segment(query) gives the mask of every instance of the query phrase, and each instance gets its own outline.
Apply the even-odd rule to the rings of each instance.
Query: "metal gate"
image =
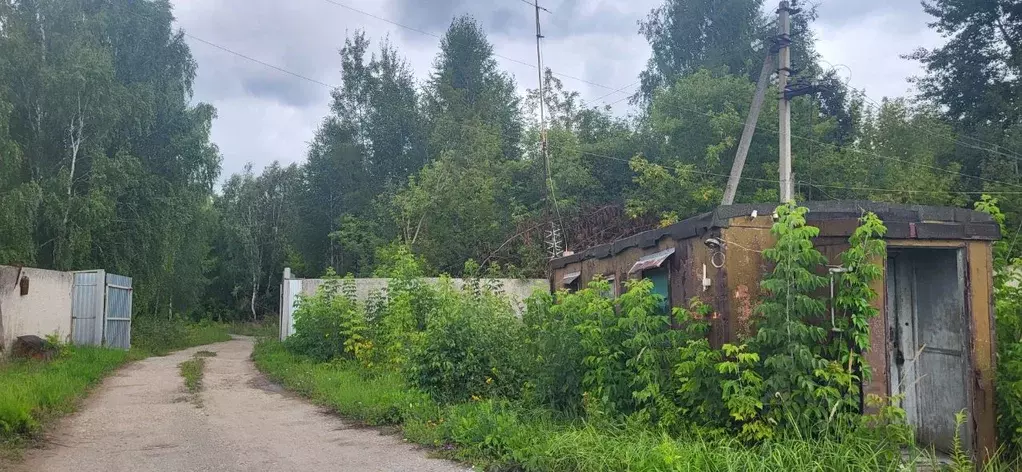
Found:
[[[106,275],[104,270],[75,272],[72,293],[72,343],[79,345],[101,345],[103,337],[103,316],[105,304],[105,287]]]
[[[72,296],[72,326],[71,339],[74,344],[83,345],[105,346],[129,350],[131,341],[132,296],[133,291],[131,278],[109,273],[101,270],[75,272]]]
[[[113,274],[106,274],[106,301],[104,335],[103,344],[109,347],[125,349],[129,349],[131,345],[131,332],[132,298],[133,292],[131,278]]]

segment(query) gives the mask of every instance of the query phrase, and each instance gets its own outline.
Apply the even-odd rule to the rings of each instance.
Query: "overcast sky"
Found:
[[[443,34],[453,17],[466,13],[474,15],[486,29],[498,55],[532,64],[535,59],[533,10],[521,0],[172,0],[179,26],[191,35],[328,85],[340,82],[338,51],[348,33],[362,27],[374,42],[388,36],[410,63],[420,82],[425,80],[438,50],[437,36]],[[193,38],[187,38],[199,67],[194,100],[211,103],[219,110],[212,137],[224,156],[223,178],[240,170],[250,161],[257,171],[274,160],[287,163],[304,161],[307,145],[329,108],[329,88],[232,55]],[[611,93],[615,90],[635,83],[649,56],[649,48],[636,23],[663,0],[541,0],[552,13],[543,15],[545,64],[556,72],[586,80],[582,82],[562,77],[565,86],[579,91],[588,101],[613,102],[634,91]],[[821,0],[816,28],[819,51],[825,60],[837,65],[842,77],[874,99],[910,94],[907,78],[919,74],[919,66],[898,56],[918,48],[940,45],[940,37],[925,26],[929,19],[917,0]],[[515,77],[520,90],[536,87],[536,69],[498,57],[502,66]],[[615,106],[618,113],[628,113],[626,100]],[[420,31],[414,31],[380,20],[374,15]],[[344,8],[341,4],[362,10],[368,15]]]

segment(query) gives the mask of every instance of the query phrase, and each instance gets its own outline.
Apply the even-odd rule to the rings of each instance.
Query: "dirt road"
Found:
[[[46,448],[30,452],[19,470],[92,472],[149,471],[427,471],[443,472],[469,470],[464,466],[427,457],[426,452],[404,442],[398,435],[382,435],[376,430],[353,426],[265,381],[249,359],[254,342],[241,337],[233,341],[181,351],[170,356],[139,361],[117,372],[92,394],[79,413],[64,420],[50,439]],[[199,350],[215,351],[218,356],[207,359],[203,389],[199,394],[200,406],[191,400],[176,366]]]

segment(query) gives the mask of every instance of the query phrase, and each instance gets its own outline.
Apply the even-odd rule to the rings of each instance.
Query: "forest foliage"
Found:
[[[719,202],[773,26],[762,0],[738,0],[721,9],[709,0],[666,0],[641,21],[637,32],[648,40],[652,53],[627,116],[605,105],[618,96],[590,102],[554,71],[544,71],[551,179],[547,182],[537,110],[540,95],[505,71],[480,23],[470,17],[457,17],[442,36],[429,76],[417,77],[395,44],[354,30],[338,51],[339,74],[329,108],[305,155],[221,177],[221,153],[209,137],[216,110],[192,97],[192,84],[198,70],[182,32],[175,28],[170,1],[2,0],[0,10],[0,263],[62,269],[101,268],[136,278],[138,312],[163,316],[179,313],[222,320],[260,318],[276,312],[282,270],[289,266],[297,276],[319,276],[327,271],[365,276],[377,273],[397,246],[409,247],[429,274],[465,275],[465,261],[477,260],[476,270],[515,276],[543,276],[549,251],[543,239],[551,226],[563,230],[563,249],[578,250],[706,211]],[[970,206],[984,193],[998,197],[1010,237],[1020,218],[1019,133],[1017,54],[1022,17],[1001,3],[941,0],[928,5],[936,30],[950,34],[943,47],[909,54],[925,66],[919,96],[876,100],[848,87],[815,50],[814,7],[805,3],[793,20],[793,57],[801,79],[819,84],[819,93],[793,101],[793,151],[798,200],[846,199]],[[767,99],[736,202],[777,201],[777,103]]]
[[[449,283],[421,284],[422,266],[407,253],[399,255],[405,268],[386,292],[362,301],[355,298],[353,281],[332,276],[313,296],[303,297],[296,313],[296,332],[282,343],[268,340],[255,347],[254,362],[271,377],[334,408],[345,416],[374,425],[400,425],[405,438],[483,465],[485,470],[834,470],[906,470],[931,466],[936,470],[978,470],[957,435],[951,463],[937,466],[935,457],[915,445],[904,411],[877,397],[862,398],[861,382],[868,380],[869,366],[860,353],[869,336],[869,320],[878,315],[872,283],[883,271],[875,262],[885,260],[884,225],[874,214],[864,214],[841,259],[853,270],[836,275],[835,321],[826,321],[828,297],[817,290],[823,283],[816,273],[827,264],[812,242],[817,229],[805,223],[806,208],[792,204],[777,207],[778,219],[770,230],[777,242],[765,255],[777,265],[766,273],[761,284],[767,295],[752,318],[752,333],[723,346],[711,346],[707,334],[714,313],[697,298],[687,307],[666,311],[650,280],[630,280],[621,295],[611,295],[608,282],[597,279],[581,290],[538,293],[526,301],[522,317],[513,315],[511,302],[497,287],[472,278],[462,290]],[[984,470],[1014,470],[1004,454],[986,464]],[[872,407],[863,415],[862,402]]]

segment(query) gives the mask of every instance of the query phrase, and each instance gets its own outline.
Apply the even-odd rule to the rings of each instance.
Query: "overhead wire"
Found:
[[[939,167],[883,155],[849,147],[842,148],[832,143],[823,142],[815,139],[793,134],[794,138],[808,142],[840,149],[863,155],[931,169],[953,175],[980,180],[990,183],[1022,188],[1022,185],[962,173]],[[320,86],[332,89],[337,87],[290,70],[258,59],[189,33],[184,33],[187,37],[236,56]],[[435,37],[440,38],[437,35],[406,26],[347,5],[331,0],[323,0],[329,3],[353,10],[395,25]],[[679,107],[683,110],[693,113],[713,118],[718,116],[696,110]],[[611,95],[622,91],[625,87],[618,89],[596,84],[604,88],[612,89]],[[755,129],[776,134],[778,131],[765,129],[757,124]],[[903,192],[911,190],[899,189],[871,189],[878,191],[894,191]],[[607,104],[609,106],[631,98],[627,96]],[[984,193],[991,194],[995,192],[953,192],[954,193],[982,194]],[[1012,194],[1009,192],[996,192],[1000,194]],[[523,63],[534,68],[537,66]],[[838,186],[837,188],[852,188]],[[757,180],[749,178],[745,180]],[[916,191],[925,193],[927,191]]]
[[[441,35],[405,25],[386,18],[382,17],[334,0],[323,0],[323,1],[336,6],[347,9],[402,28],[438,39],[442,39]],[[605,85],[567,74],[550,70],[553,75],[573,80],[593,86],[613,91],[618,91],[615,87]],[[536,69],[537,65],[493,52],[494,56],[517,64]],[[524,2],[531,6],[535,6],[532,3]]]
[[[984,147],[975,143],[980,143],[999,148],[1003,148],[1002,146],[971,136],[962,134],[958,134],[955,138],[944,135],[921,125],[909,122],[907,125],[918,130],[932,137],[940,139],[956,145],[960,145],[964,147],[1018,160],[1022,160],[1022,155],[1005,150],[1006,152],[991,148]],[[872,104],[874,109],[878,112],[883,109],[883,104],[878,102],[861,92],[858,92],[858,95]],[[962,142],[962,138],[967,138],[976,142],[974,143]]]
[[[968,135],[958,134],[956,138],[950,138],[923,126],[909,123],[909,126],[918,129],[931,136],[970,148],[1017,159],[1022,159],[1022,155],[1008,150],[1007,154],[996,149],[986,148],[973,144],[963,142],[959,139],[966,138],[971,140],[976,143],[985,144],[994,148],[1003,148],[1003,146]],[[841,63],[835,64],[818,57],[817,61],[827,63],[835,72],[838,67],[844,67],[848,72],[848,78],[844,83],[847,87],[850,83],[854,74],[850,66]],[[882,108],[882,104],[874,99],[866,95],[864,91],[853,89],[854,94],[873,104],[878,111]]]
[[[912,189],[897,189],[870,187],[813,183],[803,182],[814,187],[840,190],[861,191],[872,191],[892,193],[911,193],[928,194],[939,193],[941,191]],[[979,191],[948,191],[948,193],[957,194],[978,195],[982,194],[997,195],[1022,195],[1022,191],[995,191],[991,192]],[[729,177],[729,174],[687,168],[682,170],[684,172],[701,175],[724,177]],[[584,155],[622,162],[629,163],[631,160],[622,158],[584,151],[579,152]],[[767,179],[761,178],[743,177],[743,180],[766,183],[779,183],[780,179]]]
[[[336,86],[328,84],[287,69],[263,61],[212,42],[196,36],[185,31],[183,34],[187,37],[215,48],[234,55],[292,76],[333,90]]]

